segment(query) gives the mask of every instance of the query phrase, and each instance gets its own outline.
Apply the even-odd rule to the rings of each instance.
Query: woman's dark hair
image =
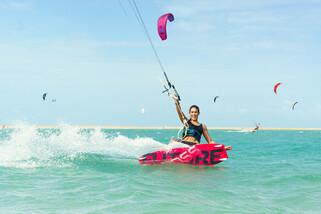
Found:
[[[196,108],[199,114],[200,112],[199,107],[196,105],[192,105],[191,107],[190,105],[189,112],[190,112],[192,108]]]

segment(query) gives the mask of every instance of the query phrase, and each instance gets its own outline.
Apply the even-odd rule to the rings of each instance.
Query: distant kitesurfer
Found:
[[[256,123],[255,128],[251,131],[253,132],[257,132],[255,131],[259,130],[260,126],[260,123]]]
[[[202,134],[205,137],[206,141],[210,144],[216,144],[211,137],[208,132],[207,125],[203,124],[198,121],[198,117],[200,112],[199,107],[195,105],[190,106],[189,111],[190,119],[188,119],[182,111],[178,98],[175,94],[171,94],[172,99],[175,101],[176,108],[179,118],[183,124],[184,126],[181,143],[188,144],[186,145],[192,146],[200,143]],[[226,146],[227,151],[233,148],[230,146]]]

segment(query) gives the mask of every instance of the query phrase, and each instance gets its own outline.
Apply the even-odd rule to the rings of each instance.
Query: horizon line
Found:
[[[140,130],[144,129],[153,130],[157,130],[161,129],[168,130],[178,130],[182,128],[181,126],[147,126],[125,125],[95,125],[89,124],[91,125],[71,124],[23,124],[19,125],[1,124],[0,126],[2,129],[9,128],[18,128],[22,126],[33,126],[37,128],[43,129],[50,128],[58,128],[65,125],[70,126],[74,126],[85,129],[92,129],[96,128],[107,129],[129,129],[136,130],[134,129]],[[321,128],[311,127],[307,128],[297,127],[263,127],[258,130],[295,130],[316,131],[321,131]],[[249,131],[253,130],[253,127],[208,127],[208,130],[222,130]]]

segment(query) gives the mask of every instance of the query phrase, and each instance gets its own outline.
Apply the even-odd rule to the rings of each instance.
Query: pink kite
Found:
[[[174,18],[173,14],[169,13],[165,14],[160,17],[159,16],[157,28],[158,29],[158,33],[160,37],[162,40],[166,40],[167,38],[167,34],[166,27],[167,21],[168,19],[171,23],[174,19]]]
[[[283,82],[278,82],[280,83],[275,84],[274,89],[274,93],[277,94],[277,90],[278,88],[282,83]]]

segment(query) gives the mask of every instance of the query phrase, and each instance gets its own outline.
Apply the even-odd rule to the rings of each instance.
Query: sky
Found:
[[[321,0],[263,0],[259,1],[249,0],[238,1],[224,0],[175,0],[135,0],[138,6],[153,42],[169,77],[176,87],[182,98],[181,106],[187,115],[190,104],[198,104],[201,110],[199,121],[211,127],[253,127],[256,122],[260,122],[263,127],[321,127]],[[160,94],[163,89],[159,79],[164,77],[143,29],[137,21],[128,0],[96,0],[88,1],[80,0],[58,1],[40,0],[0,0],[0,124],[13,124],[23,121],[34,124],[55,124],[59,123],[104,125],[175,126],[180,125],[173,101],[165,94]],[[156,32],[157,18],[167,12],[173,13],[176,19],[167,25],[168,37],[167,41],[161,41]],[[273,92],[273,86],[279,81],[283,82],[277,96]],[[298,100],[295,110],[291,111],[291,104]],[[41,99],[44,92],[48,93],[46,102]],[[214,96],[219,96],[217,102],[213,103]]]

